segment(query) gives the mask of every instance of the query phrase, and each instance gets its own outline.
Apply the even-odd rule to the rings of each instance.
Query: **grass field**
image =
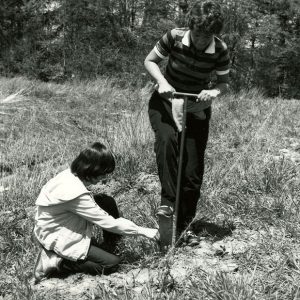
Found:
[[[28,216],[28,208],[32,207],[43,184],[72,160],[85,145],[95,141],[100,141],[110,146],[117,158],[117,169],[109,179],[111,194],[115,196],[125,217],[145,226],[155,226],[154,211],[159,202],[158,190],[148,188],[152,183],[157,184],[156,167],[153,149],[153,136],[147,116],[147,104],[151,90],[150,86],[135,90],[117,88],[110,79],[101,79],[91,82],[74,82],[61,85],[28,80],[24,78],[0,78],[0,113],[2,122],[0,130],[1,179],[0,188],[0,256],[0,299],[43,299],[31,288],[32,269],[38,248],[32,237],[33,221]],[[249,245],[246,251],[232,255],[240,269],[234,274],[217,273],[209,274],[198,268],[180,282],[167,288],[162,284],[157,292],[157,286],[147,286],[148,293],[143,299],[300,299],[299,283],[300,277],[300,214],[299,210],[300,190],[300,105],[298,100],[268,99],[258,90],[252,90],[224,97],[214,103],[209,142],[206,154],[206,171],[196,219],[204,219],[216,224],[227,225],[233,230],[250,230],[259,234],[255,244],[251,245],[251,237],[241,233],[240,239]],[[124,258],[128,265],[151,267],[156,246],[137,238],[126,238],[120,245]],[[100,289],[98,294],[85,299],[133,299],[134,295],[129,292],[121,297],[117,290],[111,295]],[[216,237],[212,234],[205,234],[204,238],[211,241]],[[147,177],[147,185],[140,182]],[[48,299],[62,299],[52,295]],[[133,188],[136,192],[130,193]]]

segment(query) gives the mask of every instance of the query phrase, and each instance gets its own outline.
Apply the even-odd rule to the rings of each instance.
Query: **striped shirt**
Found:
[[[228,78],[230,60],[226,44],[215,35],[209,46],[203,51],[196,50],[191,44],[190,35],[190,30],[183,28],[177,28],[167,32],[157,43],[154,48],[154,50],[159,57],[164,58],[170,57],[166,68],[165,77],[167,80],[177,91],[198,93],[202,90],[207,88],[207,86],[211,79],[212,72],[215,71],[219,82],[227,82]]]

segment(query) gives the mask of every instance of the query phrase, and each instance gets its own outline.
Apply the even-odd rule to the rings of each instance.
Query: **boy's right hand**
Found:
[[[156,89],[162,98],[163,98],[170,101],[173,97],[173,93],[177,91],[165,80],[165,81],[160,82],[156,85]]]

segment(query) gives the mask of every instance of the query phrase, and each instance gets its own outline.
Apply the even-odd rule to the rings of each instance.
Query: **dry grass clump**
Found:
[[[145,179],[141,174],[151,174],[157,182],[152,132],[148,120],[147,109],[150,87],[138,90],[116,88],[108,78],[90,82],[76,82],[64,84],[43,83],[22,78],[9,79],[0,78],[0,110],[3,122],[0,132],[1,178],[0,222],[1,226],[0,243],[1,250],[0,297],[7,299],[39,299],[38,295],[32,290],[29,283],[33,264],[38,249],[32,238],[33,220],[26,218],[25,210],[33,205],[42,185],[55,174],[68,165],[72,159],[86,144],[99,140],[110,146],[114,152],[117,160],[117,170],[108,180],[118,185],[111,194],[116,197],[125,216],[142,225],[155,226],[154,212],[159,200],[159,188],[148,189],[140,183]],[[239,265],[239,271],[235,274],[214,273],[209,274],[197,268],[179,284],[162,281],[159,287],[149,283],[140,299],[297,299],[299,295],[298,287],[299,277],[299,233],[300,225],[299,206],[300,192],[299,165],[282,155],[279,150],[283,148],[290,149],[292,144],[299,141],[300,125],[299,121],[300,109],[296,101],[265,98],[260,91],[255,90],[224,97],[214,104],[209,143],[206,155],[206,170],[197,218],[205,218],[211,222],[235,225],[230,227],[249,228],[258,232],[260,237],[255,247],[250,246],[246,252],[233,254]],[[126,263],[144,268],[150,268],[162,262],[154,244],[138,238],[125,238],[120,247]],[[100,285],[96,296],[101,299],[134,299],[135,295],[131,290],[115,290],[113,294]],[[208,240],[216,239],[217,235],[205,234]],[[241,236],[242,240],[249,242],[246,236]]]

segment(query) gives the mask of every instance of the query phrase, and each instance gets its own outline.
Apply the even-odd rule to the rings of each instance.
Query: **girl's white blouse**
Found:
[[[71,260],[85,259],[90,245],[92,229],[92,225],[95,224],[108,231],[123,235],[139,235],[142,228],[131,221],[123,218],[116,219],[109,215],[96,204],[91,193],[87,189],[78,177],[71,173],[70,169],[66,169],[53,178],[44,185],[36,202],[36,211],[34,232],[39,242],[48,250],[53,250],[62,257]]]

